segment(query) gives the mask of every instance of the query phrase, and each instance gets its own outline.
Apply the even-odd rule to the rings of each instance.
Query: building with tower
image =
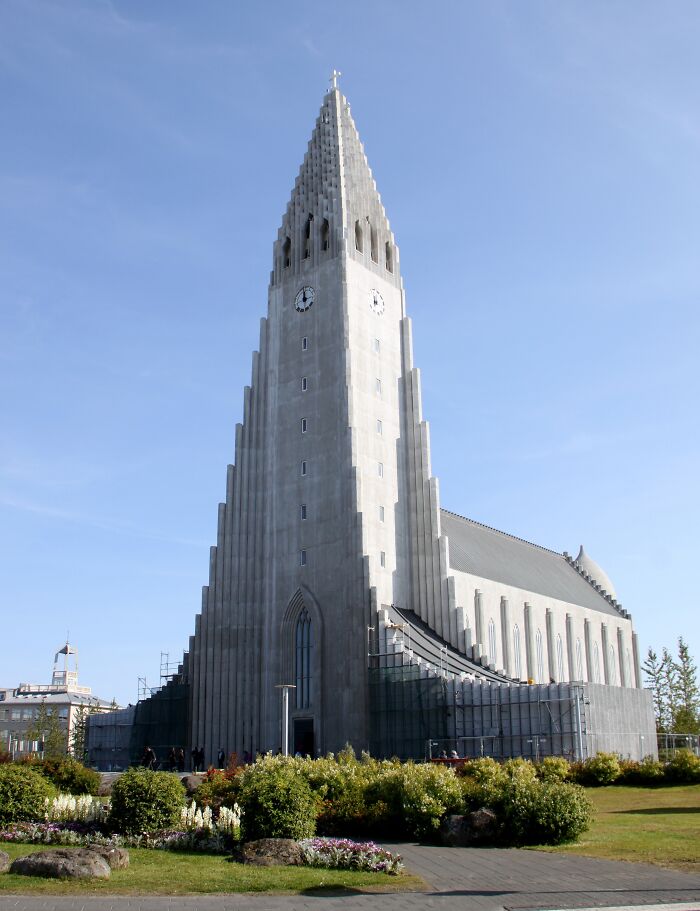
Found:
[[[650,696],[641,688],[636,634],[607,576],[582,550],[576,558],[556,553],[441,509],[438,481],[431,473],[429,430],[422,413],[420,374],[413,362],[412,333],[401,276],[399,252],[347,103],[334,81],[321,108],[275,242],[267,308],[236,434],[235,462],[228,467],[225,500],[219,505],[217,543],[211,550],[208,585],[178,674],[142,708],[143,719],[172,711],[171,692],[180,706],[169,741],[161,744],[152,729],[134,739],[132,756],[139,756],[143,744],[203,746],[209,762],[221,747],[242,755],[281,747],[280,684],[291,684],[289,748],[313,755],[350,744],[377,754],[421,757],[448,746],[462,755],[539,755],[546,752],[584,756],[599,749],[616,749],[632,757],[656,751]]]

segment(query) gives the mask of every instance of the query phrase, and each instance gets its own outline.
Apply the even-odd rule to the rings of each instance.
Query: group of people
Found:
[[[183,747],[171,747],[168,752],[165,767],[168,771],[181,773],[185,771],[185,753]],[[206,771],[205,756],[205,751],[203,747],[197,746],[190,751],[191,761],[191,772],[196,773]],[[145,769],[154,770],[158,768],[158,760],[155,752],[151,746],[147,745],[144,749],[141,760],[141,764]],[[227,767],[229,759],[224,748],[220,747],[217,754],[217,768],[222,769]],[[252,760],[252,756],[247,750],[243,755],[243,763],[248,765]]]

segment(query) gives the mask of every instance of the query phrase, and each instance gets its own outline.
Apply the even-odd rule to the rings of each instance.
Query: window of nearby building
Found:
[[[299,562],[301,566],[305,566],[307,563],[307,554],[306,550],[302,549],[300,552],[300,555]]]
[[[380,551],[380,564],[382,568],[386,568],[386,554],[384,551]]]
[[[599,647],[596,641],[593,648],[593,671],[594,683],[600,683],[600,660]]]
[[[376,432],[380,435],[384,434],[383,433],[383,425],[382,420],[378,419],[377,418],[376,425]]]
[[[515,678],[522,679],[521,649],[520,632],[518,624],[513,625],[513,669]]]
[[[296,686],[295,695],[296,709],[308,708],[310,704],[311,656],[311,620],[305,607],[298,617],[295,630],[295,682]]]
[[[557,666],[558,682],[562,682],[565,678],[564,671],[563,646],[561,635],[558,633],[556,641],[556,650]]]
[[[303,351],[306,351],[308,348],[308,337],[303,337],[301,346]]]
[[[301,504],[300,509],[300,519],[302,520],[306,520],[307,516],[307,508],[306,504]]]
[[[15,708],[11,709],[11,720],[16,721],[22,720],[21,719],[21,710],[18,708]]]
[[[301,390],[302,392],[306,392],[308,387],[307,376],[306,378],[305,376],[301,378]]]
[[[301,422],[301,432],[306,434],[307,430],[307,419],[302,417]]]
[[[382,462],[378,462],[378,476],[381,478],[385,477],[384,476],[384,466]]]
[[[581,641],[578,637],[576,640],[576,660],[577,676],[577,680],[584,681],[583,666],[583,660],[582,645]]]
[[[306,476],[307,472],[307,461],[302,459],[301,464],[301,474],[302,476]]]
[[[541,684],[545,682],[544,671],[543,646],[543,637],[540,629],[538,627],[536,634],[536,643],[537,683]]]
[[[496,632],[494,620],[491,618],[488,625],[489,657],[490,662],[495,664],[497,660],[496,649]]]
[[[63,707],[59,709],[58,715],[59,719],[63,719],[64,720],[68,718],[68,707]]]
[[[34,709],[30,707],[24,707],[22,710],[22,720],[32,720],[34,716]]]
[[[380,339],[376,338],[374,338],[373,343],[373,348],[375,353],[380,353]]]
[[[379,507],[379,520],[382,522],[386,521],[385,520],[385,508],[382,504]]]
[[[380,378],[376,378],[375,385],[375,390],[377,395],[381,396],[382,392],[382,385],[381,380]]]

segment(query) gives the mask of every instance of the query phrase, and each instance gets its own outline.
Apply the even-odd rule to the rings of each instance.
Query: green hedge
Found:
[[[46,800],[55,797],[56,791],[52,784],[38,772],[27,765],[11,763],[3,763],[0,767],[0,824],[27,821],[43,821],[46,813]]]
[[[315,822],[319,803],[294,758],[268,756],[257,761],[242,773],[239,800],[241,811],[241,837],[244,842],[267,837],[300,839],[313,837],[315,830]]]
[[[112,787],[111,808],[108,823],[113,830],[130,835],[156,831],[169,828],[175,828],[179,825],[181,810],[185,802],[185,792],[181,783],[174,775],[164,772],[155,772],[141,768],[132,768],[116,779]]]
[[[60,792],[75,795],[80,795],[84,794],[97,795],[100,784],[100,777],[98,773],[88,768],[72,757],[51,757],[36,761],[35,768],[56,786]]]

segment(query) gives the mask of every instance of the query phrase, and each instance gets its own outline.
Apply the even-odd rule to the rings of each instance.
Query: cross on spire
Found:
[[[334,69],[329,80],[331,84],[333,90],[338,89],[338,83],[337,85],[338,78],[343,74],[335,69]]]

